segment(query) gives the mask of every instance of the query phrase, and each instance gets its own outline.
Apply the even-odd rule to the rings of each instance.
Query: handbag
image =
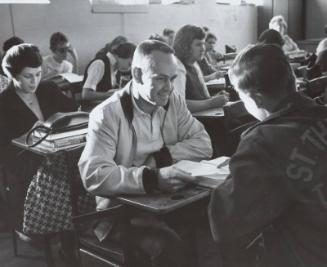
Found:
[[[23,227],[23,232],[27,234],[43,234],[56,233],[73,229],[72,220],[72,206],[70,188],[70,181],[68,175],[68,169],[66,153],[62,151],[54,154],[50,157],[44,159],[33,178],[28,188],[24,206]],[[82,213],[88,211],[95,209],[95,198],[87,194],[79,196],[78,207],[78,211]]]

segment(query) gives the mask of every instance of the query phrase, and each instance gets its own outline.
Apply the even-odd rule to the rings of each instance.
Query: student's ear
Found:
[[[251,94],[251,98],[253,99],[257,106],[257,107],[261,108],[263,103],[263,97],[261,93],[260,92],[256,92]]]
[[[142,77],[142,69],[138,67],[134,67],[136,68],[132,68],[134,69],[132,70],[134,79],[137,83],[143,84]]]

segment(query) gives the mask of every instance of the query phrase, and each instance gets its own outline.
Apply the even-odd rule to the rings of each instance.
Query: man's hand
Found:
[[[160,191],[169,192],[174,192],[183,187],[188,183],[194,181],[196,177],[192,177],[189,173],[180,170],[172,165],[173,166],[166,167],[159,169],[158,176],[158,186]]]

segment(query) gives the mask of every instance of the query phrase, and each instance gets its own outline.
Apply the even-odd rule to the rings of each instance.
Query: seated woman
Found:
[[[186,25],[177,31],[174,42],[175,55],[178,59],[178,75],[174,82],[175,92],[176,92],[186,98],[186,102],[188,107],[191,112],[195,112],[218,107],[225,105],[229,98],[225,92],[211,97],[205,83],[203,75],[200,68],[196,62],[200,60],[204,57],[205,48],[204,43],[205,34],[202,28],[192,25]],[[218,72],[215,78],[221,77],[224,75]]]
[[[205,44],[206,48],[205,57],[211,65],[216,66],[220,61],[224,60],[224,55],[223,55],[215,50],[215,46],[217,41],[217,37],[212,33],[208,32],[205,39]]]
[[[174,30],[169,28],[165,28],[163,31],[162,35],[165,40],[165,41],[169,46],[173,46],[173,41],[175,36],[175,32]]]
[[[11,198],[14,202],[14,208],[11,209],[12,213],[13,225],[20,226],[23,212],[23,206],[27,188],[34,173],[40,163],[40,159],[27,152],[21,153],[11,143],[12,140],[22,135],[32,128],[37,121],[43,121],[47,119],[56,112],[68,112],[77,110],[78,107],[73,100],[66,97],[54,83],[48,82],[40,82],[41,78],[41,72],[42,58],[38,49],[35,45],[25,43],[15,46],[8,50],[2,62],[2,67],[7,76],[11,78],[11,82],[7,88],[0,94],[0,144],[0,180],[6,180],[9,184]]]
[[[269,25],[269,29],[273,29],[277,31],[282,35],[284,42],[284,44],[282,48],[285,53],[287,54],[293,52],[299,51],[300,50],[296,43],[287,35],[287,24],[283,16],[279,15],[277,16],[275,16],[270,20]]]
[[[135,44],[128,42],[124,42],[119,45],[111,51],[106,51],[106,54],[104,49],[101,49],[101,53],[97,53],[95,58],[90,62],[86,68],[84,76],[83,85],[82,98],[84,101],[92,101],[103,100],[107,98],[112,95],[113,91],[110,91],[110,89],[118,88],[116,80],[116,72],[119,71],[123,73],[129,72],[134,51],[136,47]]]
[[[50,49],[53,53],[43,58],[42,71],[42,80],[46,80],[50,79],[55,76],[62,73],[72,73],[70,72],[78,73],[78,59],[76,50],[72,47],[67,38],[64,34],[60,32],[56,32],[51,35],[50,40]],[[72,60],[72,63],[66,59],[69,54]]]

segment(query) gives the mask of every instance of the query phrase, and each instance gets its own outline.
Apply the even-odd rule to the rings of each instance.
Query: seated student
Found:
[[[260,35],[257,42],[259,44],[271,44],[276,45],[281,48],[282,48],[284,44],[284,40],[280,33],[277,31],[273,29],[268,29],[264,31],[263,31]]]
[[[185,25],[177,31],[174,41],[175,54],[178,59],[178,76],[174,82],[174,86],[180,95],[186,98],[186,102],[188,107],[191,112],[195,112],[217,107],[222,107],[228,100],[228,95],[224,93],[211,97],[205,83],[203,75],[196,61],[203,59],[205,50],[204,43],[205,34],[202,28],[192,25]],[[215,78],[222,77],[224,76],[221,72],[215,72]]]
[[[175,31],[171,29],[167,28],[166,27],[163,31],[162,35],[165,40],[165,41],[168,45],[172,47],[173,45],[173,43],[175,35]]]
[[[70,73],[72,72],[77,73],[78,69],[78,61],[77,54],[76,50],[72,47],[67,38],[64,34],[60,32],[56,32],[51,35],[50,40],[50,49],[52,52],[52,54],[44,57],[42,67],[42,80],[46,80],[51,78],[59,74],[64,73]],[[67,60],[68,53],[71,56],[73,63]]]
[[[215,46],[217,41],[217,37],[212,33],[208,32],[205,39],[205,46],[206,48],[205,57],[211,65],[216,66],[220,61],[224,60],[224,56],[220,53],[215,50]]]
[[[20,38],[15,36],[13,36],[5,41],[3,44],[3,52],[1,60],[2,62],[2,59],[5,55],[6,53],[12,46],[20,44],[25,42]],[[4,72],[0,63],[0,93],[8,86],[10,81],[9,79]]]
[[[238,56],[229,70],[231,81],[248,111],[260,121],[245,132],[236,152],[231,159],[229,165],[231,173],[224,183],[217,187],[212,194],[209,209],[211,228],[214,239],[221,246],[225,262],[230,261],[228,266],[249,266],[244,262],[236,262],[242,258],[242,252],[238,255],[231,255],[232,248],[246,251],[245,247],[251,247],[250,243],[254,236],[262,233],[265,247],[259,266],[298,267],[321,267],[326,266],[327,260],[326,248],[327,242],[327,229],[325,225],[327,218],[326,200],[327,192],[325,185],[327,181],[326,150],[327,108],[316,104],[311,100],[296,92],[295,78],[287,58],[281,49],[273,45],[258,45],[246,47]]]
[[[269,29],[273,29],[277,31],[281,34],[284,41],[284,44],[282,48],[284,52],[288,54],[288,53],[295,52],[299,50],[299,48],[295,42],[287,35],[287,24],[283,16],[279,15],[277,16],[275,16],[270,20],[269,25]]]
[[[39,157],[34,157],[31,153],[25,152],[19,155],[19,150],[14,147],[11,143],[12,139],[16,138],[28,132],[38,120],[43,121],[47,119],[56,112],[67,112],[77,110],[77,106],[74,101],[62,94],[60,90],[54,83],[48,82],[40,82],[42,73],[41,70],[42,58],[38,48],[31,44],[21,44],[14,46],[8,50],[2,62],[2,66],[6,74],[11,78],[11,82],[6,90],[0,94],[0,151],[0,179],[6,179],[9,184],[10,191],[10,195],[15,202],[14,207],[11,211],[13,213],[14,225],[20,225],[23,212],[23,205],[27,188],[31,179],[39,164]]]
[[[118,88],[118,85],[116,83],[116,71],[129,72],[134,51],[136,46],[132,43],[128,42],[120,43],[114,50],[105,52],[102,48],[102,53],[97,53],[95,58],[90,62],[86,68],[84,76],[83,85],[82,97],[84,101],[103,100],[107,98],[113,94],[113,91],[110,91],[110,89]]]
[[[173,164],[179,160],[186,159],[197,161],[203,159],[210,158],[212,151],[209,137],[201,124],[189,112],[183,99],[174,93],[172,83],[177,74],[176,59],[173,54],[173,49],[166,44],[155,40],[147,40],[138,45],[133,58],[132,68],[133,80],[122,90],[117,92],[111,97],[96,107],[90,114],[89,128],[87,142],[79,162],[79,168],[85,188],[92,194],[111,197],[120,194],[150,194],[156,191],[174,191],[193,179],[186,173],[175,168]],[[149,215],[150,220],[139,215],[141,219],[139,224],[131,224],[133,236],[128,239],[132,246],[141,250],[151,262],[150,266],[182,266],[183,253],[178,247],[180,242],[172,230],[168,226]],[[99,237],[112,239],[119,238],[114,226],[107,236],[110,227],[106,227],[99,233]],[[110,199],[98,197],[98,207],[103,208],[112,204]],[[144,247],[148,241],[148,248]],[[112,225],[112,221],[106,221]],[[133,266],[145,266],[134,264]]]

